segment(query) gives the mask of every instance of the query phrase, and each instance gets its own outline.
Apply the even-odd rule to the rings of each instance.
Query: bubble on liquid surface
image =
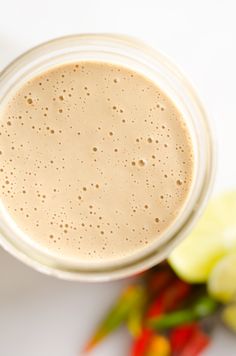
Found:
[[[147,161],[144,159],[140,159],[138,162],[139,166],[142,167],[146,166],[147,165]]]

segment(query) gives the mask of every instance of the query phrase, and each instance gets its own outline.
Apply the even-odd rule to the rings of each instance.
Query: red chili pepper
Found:
[[[172,270],[170,268],[164,267],[159,270],[155,271],[152,271],[148,277],[147,286],[149,291],[152,295],[156,295],[169,285],[174,278],[174,274]]]
[[[188,297],[191,291],[192,286],[178,279],[177,279],[171,283],[154,301],[149,308],[147,314],[147,318],[150,318],[173,310],[181,306],[182,302]]]
[[[202,352],[204,348],[208,346],[210,340],[209,336],[202,331],[197,323],[193,323],[187,325],[181,326],[176,328],[171,331],[170,338],[171,347],[173,356],[198,356]]]
[[[177,327],[171,331],[170,336],[170,341],[171,345],[172,353],[174,356],[178,356],[179,354],[184,348],[187,343],[193,335],[198,329],[198,324],[196,323],[193,323],[185,325],[178,327]]]
[[[147,329],[143,329],[141,334],[134,342],[132,346],[131,352],[131,356],[145,356],[145,354],[148,348],[150,343],[153,336],[153,332],[151,330]]]
[[[205,348],[209,345],[210,341],[210,337],[199,328],[195,331],[185,347],[184,347],[183,351],[177,356],[199,356]]]
[[[160,298],[159,298],[153,302],[148,309],[147,316],[149,318],[150,318],[163,314],[164,312],[163,300]]]

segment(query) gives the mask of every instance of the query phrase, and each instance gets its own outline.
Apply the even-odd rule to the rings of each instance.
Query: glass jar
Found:
[[[42,272],[65,279],[91,281],[108,281],[133,275],[149,268],[165,259],[171,251],[188,233],[202,212],[203,208],[207,201],[214,174],[214,146],[207,116],[201,104],[192,87],[180,72],[165,56],[134,39],[125,36],[106,34],[86,34],[60,38],[40,45],[22,55],[9,65],[0,75],[0,107],[11,91],[20,87],[26,81],[44,71],[61,64],[78,61],[93,60],[112,63],[125,66],[143,74],[155,82],[172,100],[181,112],[188,127],[192,138],[195,160],[195,167],[192,186],[187,199],[175,222],[165,231],[162,236],[134,256],[107,263],[83,263],[79,261],[71,261],[50,255],[33,244],[31,240],[22,238],[20,231],[9,219],[3,207],[0,203],[0,244],[14,256],[28,265]]]

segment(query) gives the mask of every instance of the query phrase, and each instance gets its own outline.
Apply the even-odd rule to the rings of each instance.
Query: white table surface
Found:
[[[42,0],[38,1],[22,0],[0,0],[0,69],[25,50],[43,41],[66,34],[90,32],[111,32],[128,34],[138,37],[169,55],[182,69],[195,85],[215,126],[218,138],[219,149],[218,169],[215,187],[215,191],[236,187],[236,165],[235,161],[236,143],[236,102],[235,98],[236,68],[236,22],[235,18],[236,4],[234,0],[121,0]],[[116,297],[127,280],[104,284],[95,284],[75,283],[57,280],[40,274],[30,269],[0,249],[0,356],[79,356],[81,347],[106,309]],[[114,335],[92,353],[93,356],[126,356],[130,341],[126,333],[122,330]],[[215,342],[205,355],[212,356],[236,356],[236,337],[222,329],[217,329],[215,336]]]

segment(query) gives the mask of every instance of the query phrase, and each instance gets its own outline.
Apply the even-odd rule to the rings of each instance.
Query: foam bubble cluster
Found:
[[[151,81],[139,74],[126,68],[104,63],[82,62],[57,67],[30,80],[11,96],[0,112],[0,195],[3,203],[19,227],[37,243],[45,247],[54,254],[84,260],[111,260],[131,255],[160,237],[176,218],[186,199],[191,185],[193,166],[193,155],[190,137],[181,115],[170,99]]]

